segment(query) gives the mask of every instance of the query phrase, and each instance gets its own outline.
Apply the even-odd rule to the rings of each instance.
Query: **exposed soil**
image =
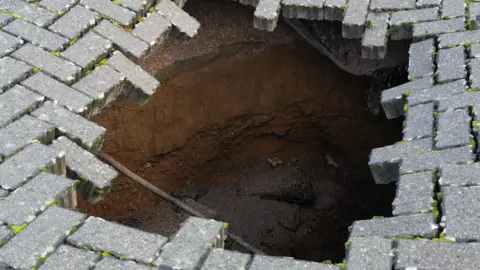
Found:
[[[146,70],[161,77],[170,77],[145,106],[141,107],[129,101],[119,101],[93,120],[107,129],[103,151],[111,155],[127,167],[160,188],[175,194],[205,214],[230,224],[230,230],[253,245],[269,254],[319,261],[342,259],[349,226],[355,220],[390,214],[394,188],[390,185],[380,186],[373,183],[367,164],[370,150],[400,140],[400,125],[396,122],[373,116],[368,112],[365,100],[368,78],[349,75],[302,41],[290,41],[281,44],[257,42],[238,45],[231,41],[214,45],[231,45],[210,51],[208,55],[164,69],[168,65],[188,57],[180,54],[175,60],[154,62],[168,50],[180,50],[184,44],[153,52],[143,63]],[[186,215],[120,174],[106,200],[92,205],[80,200],[79,209],[87,213],[167,236],[176,231]],[[196,18],[202,23],[216,14]],[[237,14],[244,16],[241,7]],[[236,245],[228,245],[232,249],[237,249]]]

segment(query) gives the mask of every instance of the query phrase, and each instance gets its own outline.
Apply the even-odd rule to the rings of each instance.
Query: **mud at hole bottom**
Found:
[[[93,120],[108,129],[103,149],[127,167],[158,187],[177,196],[206,215],[229,224],[231,231],[249,243],[269,254],[316,261],[339,261],[344,258],[349,226],[356,220],[390,215],[394,191],[394,185],[375,185],[368,169],[368,156],[372,148],[388,145],[401,139],[401,125],[396,121],[388,121],[382,117],[374,117],[368,112],[365,99],[369,78],[348,75],[301,40],[290,44],[268,45],[256,50],[254,45],[245,44],[243,49],[214,55],[174,76],[163,85],[145,106],[140,107],[128,101],[120,101]],[[110,193],[102,202],[91,205],[81,201],[78,208],[83,212],[169,237],[188,216],[120,174]],[[236,244],[227,243],[228,249],[241,250]]]

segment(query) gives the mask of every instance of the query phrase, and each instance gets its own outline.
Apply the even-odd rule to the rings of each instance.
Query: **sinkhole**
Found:
[[[356,220],[390,215],[395,190],[393,185],[375,185],[367,165],[370,149],[391,144],[401,139],[401,120],[386,120],[382,113],[375,117],[368,109],[366,99],[371,77],[350,75],[280,24],[274,33],[263,33],[252,28],[252,10],[232,2],[218,6],[214,3],[184,7],[192,14],[203,12],[208,15],[196,15],[206,32],[189,41],[169,41],[153,51],[142,62],[143,67],[162,81],[162,85],[146,105],[141,107],[127,100],[117,101],[92,120],[108,129],[102,150],[154,185],[170,193],[209,217],[229,223],[230,230],[258,249],[268,254],[315,261],[340,261],[344,258],[349,226]],[[84,212],[146,231],[170,236],[188,216],[121,174],[114,183],[110,194],[102,201],[92,205],[79,200],[79,209]],[[224,46],[214,38],[223,30],[222,38],[232,38]],[[234,243],[227,240],[226,248],[246,252]]]

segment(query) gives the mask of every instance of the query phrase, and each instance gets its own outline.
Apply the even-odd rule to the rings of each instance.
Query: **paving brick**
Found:
[[[390,26],[393,32],[391,37],[396,40],[410,38],[412,37],[411,31],[413,23],[417,23],[421,22],[437,20],[438,16],[438,7],[431,8],[419,9],[410,10],[406,10],[396,11],[392,13],[390,22]],[[399,34],[405,32],[409,34]]]
[[[125,80],[125,76],[114,70],[107,65],[101,65],[95,69],[85,77],[80,80],[71,87],[89,96],[94,99],[91,115],[95,115],[101,112],[102,109],[107,105],[116,100],[117,96],[121,94],[123,87],[123,83]]]
[[[89,217],[85,222],[82,227],[67,239],[67,243],[77,246],[85,246],[97,251],[105,251],[117,257],[119,257],[145,263],[152,263],[155,257],[167,240],[165,237],[158,235],[141,231],[137,229],[118,224],[113,222],[109,222],[97,217]]]
[[[5,10],[37,25],[41,27],[44,27],[52,23],[58,16],[58,14],[50,12],[43,8],[32,5],[23,1],[15,0],[1,0],[0,3],[1,9]]]
[[[404,175],[400,176],[397,186],[396,196],[392,204],[393,206],[393,215],[397,216],[401,215],[430,212],[434,209],[432,207],[434,192],[434,183],[435,179],[432,170],[427,172],[423,172]]]
[[[342,21],[343,19],[343,10],[348,1],[344,0],[325,0],[324,7],[324,18],[325,20],[336,21]],[[283,7],[282,10],[283,12]]]
[[[211,249],[211,251],[205,261],[201,269],[202,270],[213,270],[236,269],[246,269],[247,265],[250,260],[251,256],[248,254],[241,253],[239,252],[226,250],[218,248]]]
[[[465,50],[463,46],[459,46],[459,47],[447,49],[442,49],[438,51],[437,56],[437,82],[445,82],[463,78],[467,76],[465,61]]]
[[[470,134],[471,130],[470,124],[471,122],[471,118],[469,114],[468,109],[459,109],[454,111],[449,111],[438,114],[437,123],[437,136],[435,137],[436,145],[435,143],[436,148],[441,149],[456,147],[470,144],[474,137]]]
[[[91,27],[99,20],[100,16],[99,14],[84,7],[80,5],[76,5],[67,12],[64,15],[48,28],[49,30],[58,34],[66,37],[71,40],[76,39],[84,33]]]
[[[415,0],[372,0],[370,4],[370,9],[376,11],[383,11],[398,10],[413,9],[417,6]]]
[[[118,48],[122,52],[135,61],[146,54],[149,49],[149,45],[142,41],[131,34],[126,32],[107,21],[103,19],[103,21],[93,28],[93,31],[103,37],[112,41]]]
[[[8,91],[0,95],[0,108],[2,108],[2,112],[0,114],[0,128],[10,123],[36,108],[40,102],[44,101],[44,97],[36,94],[19,85],[17,85]]]
[[[160,86],[160,82],[158,81],[140,67],[126,57],[120,52],[116,51],[107,61],[107,65],[108,65],[122,74],[125,75],[127,81],[128,81],[132,84],[133,88],[130,92],[129,95],[131,99],[140,104],[145,104],[149,97],[153,95],[158,87]]]
[[[196,19],[192,17],[182,9],[176,5],[176,4],[169,0],[163,0],[156,3],[155,9],[158,13],[166,18],[176,27],[177,27],[180,32],[185,34],[190,38],[194,37],[197,33],[200,26],[200,23]]]
[[[409,107],[406,113],[406,118],[405,125],[403,131],[404,136],[404,140],[410,140],[427,137],[432,137],[434,128],[434,103],[428,103],[426,104],[421,104],[413,107]]]
[[[63,136],[53,142],[51,146],[56,149],[64,151],[66,155],[65,160],[69,173],[68,173],[71,178],[81,179],[81,181],[77,186],[77,190],[84,199],[92,202],[96,202],[103,197],[102,194],[98,194],[97,190],[106,190],[110,188],[118,174],[116,171],[106,164],[96,158],[94,155],[80,147]]]
[[[259,255],[255,255],[250,266],[249,270],[275,270],[279,269],[302,270],[340,270],[341,268],[335,265],[312,262],[300,260],[295,260],[281,257],[267,256]]]
[[[24,43],[24,41],[14,36],[4,32],[0,31],[0,57],[2,57],[5,55],[9,54],[13,51],[17,49],[19,47]]]
[[[390,119],[396,118],[404,114],[404,108],[405,102],[402,96],[411,92],[418,90],[429,88],[433,86],[433,81],[431,77],[426,77],[413,81],[382,91],[381,96],[381,104],[387,118]]]
[[[0,27],[2,27],[9,23],[10,22],[14,19],[14,17],[6,14],[0,13]]]
[[[110,41],[92,32],[89,32],[81,38],[74,44],[62,53],[61,52],[61,56],[76,64],[81,67],[85,70],[91,69],[95,63],[106,57],[113,47],[113,43]]]
[[[278,18],[280,14],[280,0],[259,0],[254,13],[254,27],[258,29],[272,32],[277,26]],[[323,12],[321,12],[322,16],[323,18]]]
[[[367,59],[381,59],[385,58],[387,51],[386,43],[388,39],[387,35],[388,21],[390,17],[388,13],[370,13],[367,18],[367,25],[370,25],[365,30],[364,36],[362,40],[362,58]]]
[[[410,155],[418,154],[418,153],[431,151],[432,147],[432,142],[431,138],[426,138],[410,141],[406,141],[402,143],[373,149],[370,154],[369,161],[369,166],[374,179],[377,184],[386,184],[397,181],[399,177],[399,164],[402,160]]]
[[[32,68],[28,65],[20,61],[18,61],[10,57],[0,58],[0,93],[6,90],[25,78],[32,72]]]
[[[42,258],[52,251],[57,246],[61,244],[67,236],[66,232],[68,232],[80,224],[84,219],[86,215],[74,211],[62,208],[51,206],[43,213],[0,249],[0,260],[17,269],[30,269],[37,266],[41,262]]]
[[[66,12],[68,10],[78,2],[78,0],[42,0],[39,2],[39,6],[46,8],[48,10],[55,11],[58,13],[62,12]]]
[[[473,31],[468,31],[452,33],[442,34],[438,39],[439,45],[438,43],[439,48],[446,48],[451,46],[455,46],[467,44],[474,43],[478,42],[480,39],[480,30],[471,30]]]
[[[35,219],[36,215],[45,210],[51,201],[58,200],[65,196],[75,196],[74,183],[72,180],[49,173],[41,172],[39,174],[22,186],[0,201],[0,220],[12,225],[21,225],[25,223],[28,223]]]
[[[165,245],[162,249],[160,256],[154,261],[154,265],[161,268],[178,269],[192,269],[202,261],[202,257],[206,256],[211,247],[218,247],[223,248],[224,234],[224,223],[213,220],[202,219],[194,217],[189,217],[182,225],[180,229],[175,234],[172,240]]]
[[[434,61],[435,43],[433,39],[428,39],[423,41],[410,44],[409,53],[408,78],[411,79],[432,76],[434,72]]]
[[[74,112],[84,115],[88,115],[89,111],[89,107],[92,105],[93,99],[52,78],[46,75],[42,72],[39,72],[20,83],[24,86],[48,98]]]
[[[465,13],[465,10],[466,6],[465,1],[461,0],[442,0],[441,12],[441,16],[442,18],[446,18],[463,17]]]
[[[282,12],[284,17],[288,18],[292,18],[314,20],[324,20],[324,8],[325,0],[311,0],[307,1],[291,0],[282,0]],[[342,6],[340,11],[341,13],[344,6]],[[329,1],[333,4],[336,4],[332,1]]]
[[[5,197],[9,195],[9,191],[8,190],[0,189],[0,198],[1,198]]]
[[[9,240],[14,236],[14,231],[7,227],[8,226],[1,225],[0,228],[0,247],[1,247]]]
[[[424,154],[413,155],[408,157],[404,159],[399,169],[401,174],[406,174],[419,171],[424,171],[431,170],[435,168],[438,168],[443,165],[459,163],[473,163],[474,157],[472,150],[472,146],[462,146],[464,147],[453,148],[436,151],[429,152],[425,152]]]
[[[136,263],[132,261],[128,261],[120,260],[110,257],[104,257],[103,259],[96,264],[94,269],[97,270],[153,270],[157,268],[155,268],[149,267],[145,265]]]
[[[40,270],[89,270],[94,265],[96,261],[100,260],[101,256],[91,251],[79,249],[66,245],[61,245],[46,259],[45,263],[38,268]]]
[[[122,27],[127,27],[132,25],[136,15],[135,13],[127,9],[115,4],[113,1],[105,0],[82,0],[79,2],[87,8],[104,15],[108,18],[114,21],[119,23]]]
[[[479,29],[480,27],[480,22],[478,17],[480,14],[480,3],[469,3],[468,8],[468,20],[471,24],[472,29]]]
[[[51,51],[59,51],[63,49],[68,42],[68,39],[46,30],[34,24],[27,22],[23,20],[18,19],[13,21],[4,27],[3,30],[4,31],[23,39],[26,40],[39,47]]]
[[[39,69],[49,75],[63,82],[68,84],[73,82],[79,74],[81,70],[79,67],[72,63],[62,59],[47,52],[31,44],[25,44],[25,45],[13,53],[12,52],[12,57],[16,58],[29,64]]]
[[[423,269],[459,269],[472,270],[477,269],[480,262],[480,258],[478,254],[480,251],[480,245],[477,243],[464,244],[466,243],[455,243],[435,241],[417,240],[413,240],[399,239],[396,250],[395,269],[408,269],[412,268]]]
[[[437,101],[447,99],[454,95],[460,94],[466,92],[466,84],[465,80],[462,79],[455,81],[444,84],[438,85],[428,88],[420,90],[415,91],[411,93],[407,96],[407,105],[412,106],[424,103],[428,103],[433,101]]]
[[[355,237],[369,237],[392,238],[404,236],[432,238],[437,236],[438,227],[434,213],[426,213],[424,214],[416,214],[404,216],[400,216],[385,218],[381,218],[366,220],[358,220],[353,223],[350,238]]]
[[[420,8],[431,7],[435,7],[440,6],[441,2],[441,0],[417,0],[417,7]]]
[[[0,129],[0,156],[7,157],[13,154],[17,151],[32,143],[35,140],[39,140],[44,143],[51,142],[54,137],[54,128],[49,124],[39,120],[29,115],[25,115],[19,119]]]
[[[452,164],[441,166],[439,171],[440,175],[439,184],[442,186],[465,186],[480,185],[480,163],[475,163],[471,164]]]
[[[118,4],[131,10],[138,14],[138,13],[143,14],[151,7],[154,1],[155,0],[118,0]]]
[[[471,44],[470,49],[469,55],[471,59],[472,58],[480,57],[480,44],[478,43],[474,44]]]
[[[43,170],[45,170],[58,175],[65,175],[66,171],[65,166],[65,157],[63,152],[57,149],[37,143],[33,143],[25,147],[25,148],[9,159],[0,164],[0,186],[6,190],[14,190],[29,181]]]
[[[473,106],[475,104],[480,104],[480,92],[475,91],[477,92],[467,92],[463,94],[459,94],[452,97],[448,99],[444,99],[439,101],[437,110],[440,112],[448,110],[452,110],[456,109],[467,108],[471,105]]]
[[[471,88],[476,90],[480,90],[480,58],[473,58],[475,59],[471,59],[468,64],[469,72],[469,80]]]
[[[373,270],[392,269],[393,263],[393,250],[392,252],[393,242],[391,239],[372,238],[355,237],[350,239],[346,259],[346,269],[350,270],[365,269]]]
[[[457,241],[478,241],[480,238],[480,205],[478,205],[478,199],[480,196],[480,187],[442,187],[443,198],[442,207],[443,210],[445,227],[444,232],[445,238]]]
[[[342,23],[342,36],[345,38],[361,38],[364,32],[368,8],[370,0],[349,0]]]
[[[424,22],[413,25],[413,37],[416,39],[422,39],[432,37],[435,35],[440,34],[446,33],[453,32],[463,31],[465,26],[465,21],[464,17],[459,17],[461,18],[456,18],[452,19],[435,21],[429,22]]]
[[[144,41],[152,46],[156,44],[161,44],[168,36],[170,32],[171,28],[171,23],[166,19],[157,13],[153,12],[148,14],[144,20],[140,23],[136,25],[132,32],[133,35]]]

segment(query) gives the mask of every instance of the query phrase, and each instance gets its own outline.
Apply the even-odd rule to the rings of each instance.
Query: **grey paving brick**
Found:
[[[7,14],[0,13],[0,27],[2,27],[9,23],[10,22],[14,19],[14,17]]]
[[[463,108],[468,108],[471,104],[472,106],[475,104],[480,104],[480,92],[474,91],[476,92],[467,92],[463,94],[455,95],[448,99],[444,99],[439,101],[437,110],[440,112],[448,110],[451,110]]]
[[[65,164],[65,158],[64,153],[60,150],[37,143],[34,143],[27,146],[11,158],[0,164],[0,185],[3,189],[10,190],[14,190],[29,181],[43,170],[45,170],[58,175],[65,175],[66,171]]]
[[[200,24],[196,19],[192,17],[182,9],[173,2],[169,0],[163,0],[156,3],[155,10],[161,15],[168,19],[180,32],[185,34],[191,38],[197,34]]]
[[[0,228],[0,247],[2,246],[9,240],[14,236],[14,231],[7,227],[8,226],[1,225]]]
[[[23,1],[13,0],[1,0],[0,5],[2,9],[7,11],[33,23],[41,27],[44,27],[52,23],[58,16],[58,14],[50,12],[43,8],[32,5]]]
[[[463,93],[466,91],[466,84],[465,80],[461,79],[456,81],[455,81],[444,84],[438,85],[428,88],[420,90],[415,91],[411,93],[407,96],[407,103],[410,107],[418,104],[441,100],[450,98],[451,96]]]
[[[387,118],[390,119],[396,118],[404,114],[404,108],[405,102],[402,95],[409,94],[414,91],[429,88],[433,86],[433,81],[431,77],[426,77],[413,81],[382,91],[381,96],[381,104]]]
[[[135,101],[140,104],[145,104],[149,97],[153,95],[158,87],[160,86],[160,82],[153,77],[145,71],[140,67],[130,60],[121,53],[117,51],[107,60],[107,65],[108,65],[122,74],[125,75],[127,81],[128,81],[132,84],[133,88],[130,92],[130,97]]]
[[[369,165],[373,178],[377,184],[386,184],[397,181],[399,177],[399,163],[406,157],[423,152],[429,152],[432,148],[432,138],[426,138],[410,141],[406,141],[402,143],[373,149],[370,154]]]
[[[277,26],[278,18],[280,14],[280,0],[259,0],[254,13],[254,27],[258,29],[272,32]],[[321,12],[322,16],[323,18],[323,12]]]
[[[48,98],[74,112],[84,115],[88,115],[89,111],[89,107],[92,105],[93,99],[52,78],[46,75],[42,72],[39,72],[20,83],[24,86]]]
[[[342,23],[342,36],[345,38],[361,38],[364,32],[368,8],[370,0],[349,0]]]
[[[136,13],[143,13],[147,11],[154,1],[152,0],[118,0],[118,4],[131,10],[135,12]]]
[[[108,18],[113,20],[117,22],[122,26],[126,27],[132,25],[136,15],[135,13],[112,2],[108,0],[82,0],[79,2],[87,8],[102,14]]]
[[[299,260],[295,260],[281,257],[259,255],[255,255],[250,266],[249,270],[275,270],[280,269],[303,270],[338,270],[342,269],[339,266],[328,264]]]
[[[103,259],[96,264],[94,269],[97,270],[153,270],[157,268],[155,268],[149,267],[145,265],[136,263],[132,261],[128,261],[120,260],[110,257],[104,257]]]
[[[32,68],[28,65],[23,62],[14,59],[10,57],[4,57],[0,59],[0,93],[6,90],[25,78],[32,72]]]
[[[463,17],[465,13],[465,10],[466,6],[465,1],[461,0],[442,0],[441,12],[441,16],[442,18],[446,18]]]
[[[2,30],[30,42],[33,44],[50,51],[59,51],[63,49],[68,42],[68,39],[46,30],[34,24],[27,22],[23,20],[18,19],[13,21],[4,27]]]
[[[134,260],[145,263],[152,263],[155,257],[167,240],[165,237],[158,235],[141,231],[140,230],[115,223],[106,221],[100,218],[94,217],[89,217],[82,226],[74,234],[67,238],[67,242],[76,246],[85,246],[97,251],[105,251],[117,257]]]
[[[348,1],[344,0],[325,0],[324,7],[324,18],[325,20],[336,21],[342,21],[343,19],[343,10]],[[283,13],[283,9],[282,7],[282,11]]]
[[[474,44],[471,44],[470,46],[470,50],[469,54],[470,58],[473,58],[480,57],[480,44],[478,43]]]
[[[393,245],[393,241],[391,239],[373,238],[355,237],[350,239],[346,259],[346,269],[350,270],[363,269],[377,270],[392,269],[393,263],[393,253],[392,249]]]
[[[393,215],[397,216],[400,215],[431,212],[433,209],[432,205],[434,193],[434,183],[435,179],[432,170],[427,172],[423,172],[404,175],[400,176],[397,186],[396,196],[392,204],[393,206]]]
[[[89,270],[101,257],[100,255],[88,250],[79,249],[66,245],[61,245],[46,259],[45,263],[38,268],[40,270]]]
[[[414,172],[421,171],[431,170],[435,168],[438,168],[443,165],[459,163],[473,163],[474,157],[472,150],[472,145],[460,147],[429,152],[425,152],[424,154],[413,155],[408,157],[404,159],[399,169],[401,174],[405,174]]]
[[[158,44],[164,43],[163,42],[170,32],[171,28],[171,23],[166,19],[157,13],[153,12],[149,13],[143,21],[136,25],[132,32],[133,35],[141,39],[147,43],[151,46]]]
[[[434,103],[428,103],[410,107],[409,107],[406,113],[406,118],[405,125],[403,131],[404,136],[403,136],[405,140],[410,140],[427,137],[432,137],[434,128]]]
[[[180,269],[190,269],[195,268],[196,265],[202,261],[202,257],[207,255],[210,247],[218,247],[223,248],[224,234],[224,223],[213,220],[202,219],[194,217],[189,217],[182,225],[180,229],[175,234],[172,240],[163,247],[159,257],[154,261],[154,265],[161,268]]]
[[[387,53],[387,49],[386,44],[388,39],[387,36],[388,21],[390,16],[388,13],[369,13],[367,20],[367,25],[370,25],[365,30],[364,36],[362,40],[362,58],[367,59],[383,59]]]
[[[468,8],[468,18],[467,18],[471,25],[471,28],[474,29],[479,29],[480,23],[479,19],[480,11],[480,3],[469,3]]]
[[[480,196],[480,187],[442,187],[443,199],[442,206],[444,217],[445,228],[444,231],[445,238],[457,241],[478,241],[480,238],[480,206],[478,203],[478,199]]]
[[[461,18],[456,18],[452,19],[435,21],[418,23],[413,26],[413,37],[416,39],[422,39],[434,36],[434,35],[446,33],[453,32],[463,31],[465,26],[465,21],[464,17],[459,17]]]
[[[118,174],[116,171],[106,164],[99,160],[92,154],[66,138],[62,136],[53,142],[51,145],[54,148],[65,152],[66,155],[65,160],[69,173],[69,177],[79,179],[82,181],[77,185],[77,190],[83,198],[91,202],[95,202],[103,197],[96,193],[97,190],[107,190],[113,183]]]
[[[29,64],[39,69],[49,75],[61,81],[69,84],[75,81],[81,70],[79,67],[72,63],[62,59],[47,52],[31,44],[26,44],[16,51],[12,53],[12,57],[16,58]]]
[[[9,191],[8,190],[0,189],[0,198],[1,198],[5,197],[9,195]]]
[[[376,11],[381,11],[398,10],[413,9],[417,6],[415,0],[372,0],[370,4],[370,9]]]
[[[441,2],[441,0],[417,0],[417,7],[420,8],[431,7],[435,7],[440,6]]]
[[[480,90],[480,58],[473,58],[475,59],[471,59],[468,64],[469,72],[469,79],[471,89]]]
[[[125,80],[125,76],[114,70],[107,65],[101,65],[95,69],[85,77],[80,80],[71,87],[89,96],[94,99],[91,115],[95,115],[101,112],[102,109],[107,105],[116,100],[117,96],[121,94],[123,87],[123,83]]]
[[[436,237],[438,232],[438,227],[434,213],[426,213],[424,214],[416,214],[404,216],[400,216],[385,218],[381,218],[366,220],[358,220],[353,223],[350,238],[355,237],[369,237],[390,238],[394,238],[402,236],[420,237],[431,238]]]
[[[35,140],[39,140],[44,143],[47,143],[52,141],[54,137],[54,127],[29,115],[25,115],[19,119],[0,129],[0,156],[7,157],[31,143]]]
[[[45,210],[49,203],[61,197],[71,195],[64,195],[73,188],[74,183],[72,180],[49,173],[41,172],[39,174],[25,184],[0,201],[0,220],[12,225],[21,225],[25,223],[28,223],[35,219],[37,214]]]
[[[68,232],[76,227],[85,219],[85,215],[74,211],[58,207],[51,206],[17,235],[4,246],[0,250],[0,260],[17,269],[30,269],[37,266],[41,262],[42,258],[52,251],[57,246],[61,244],[67,236],[66,232]]]
[[[1,57],[10,53],[15,50],[19,47],[24,43],[24,41],[14,36],[4,32],[0,31],[0,57]]]
[[[44,97],[36,94],[19,85],[16,85],[11,89],[4,93],[0,95],[0,107],[2,110],[0,113],[0,128],[8,124],[9,124],[23,115],[31,111],[37,107],[39,103],[43,101]]]
[[[110,41],[92,32],[88,32],[88,33],[79,39],[76,43],[71,46],[61,54],[61,56],[76,64],[84,69],[84,70],[91,69],[95,63],[106,57],[113,47],[113,43]]]
[[[67,12],[59,19],[48,28],[51,31],[66,37],[71,40],[76,39],[85,32],[91,27],[99,20],[100,16],[99,14],[84,7],[80,5],[76,5]]]
[[[470,124],[471,122],[471,118],[469,114],[468,109],[459,109],[454,111],[449,111],[438,114],[437,123],[437,135],[435,138],[436,143],[435,144],[436,148],[442,149],[461,146],[470,144],[474,137],[470,134],[471,130]]]
[[[442,186],[465,186],[480,185],[480,163],[474,163],[472,164],[452,164],[441,166],[439,171],[440,175],[439,184]]]
[[[202,270],[212,270],[235,269],[245,269],[251,257],[249,254],[240,253],[240,252],[226,250],[218,248],[211,249],[211,251],[205,261],[201,269]]]
[[[432,8],[416,9],[410,10],[406,10],[396,11],[392,13],[390,22],[390,26],[392,30],[391,37],[392,39],[397,40],[409,38],[413,37],[411,33],[413,23],[417,23],[421,22],[437,20],[438,16],[438,7],[434,7]]]
[[[451,46],[455,46],[467,44],[474,43],[478,42],[480,39],[480,30],[471,30],[473,31],[468,31],[452,33],[443,34],[438,38],[439,44],[438,43],[439,48],[446,48]]]
[[[466,69],[465,58],[465,50],[463,46],[459,46],[459,47],[447,49],[442,49],[438,51],[437,56],[437,82],[445,82],[463,78],[467,75]]]
[[[434,71],[434,60],[435,44],[434,39],[428,39],[423,41],[410,44],[409,53],[408,78],[411,79],[425,77],[433,75]]]
[[[324,20],[324,6],[325,0],[311,0],[307,1],[289,0],[282,0],[282,12],[284,17],[289,18],[305,19],[314,20]],[[332,0],[331,3],[335,4]]]
[[[112,41],[118,48],[120,50],[135,61],[146,54],[149,49],[149,45],[142,41],[131,34],[126,32],[107,21],[103,19],[103,21],[93,28],[93,31],[103,37]]]
[[[58,12],[56,13],[65,12],[68,10],[78,2],[78,0],[42,0],[39,2],[39,6],[46,8],[48,10],[52,10]]]

